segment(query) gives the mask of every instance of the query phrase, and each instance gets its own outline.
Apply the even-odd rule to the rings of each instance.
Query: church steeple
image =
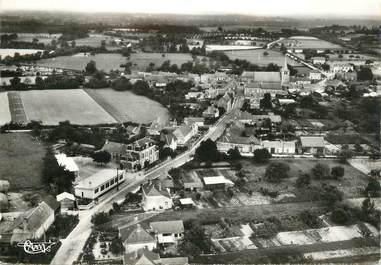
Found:
[[[290,72],[287,65],[287,56],[284,56],[284,65],[281,69],[281,85],[283,86],[289,83],[289,80]]]

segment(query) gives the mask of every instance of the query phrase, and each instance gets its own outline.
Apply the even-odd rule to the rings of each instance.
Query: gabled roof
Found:
[[[223,184],[234,185],[234,183],[228,179],[227,179],[223,176],[214,176],[212,177],[205,177],[203,178],[205,185],[210,185]]]
[[[122,241],[126,243],[127,244],[133,244],[146,243],[155,242],[155,239],[144,229],[139,224],[132,226],[125,228],[124,228],[119,231],[121,236]]]
[[[75,196],[74,195],[67,192],[65,192],[58,194],[56,197],[57,201],[59,202],[65,199],[73,200],[73,201],[75,200]]]
[[[150,224],[151,229],[156,233],[154,234],[178,233],[176,234],[185,232],[184,231],[184,227],[183,222],[182,220],[176,220],[172,221],[168,221],[152,222]]]
[[[169,258],[161,258],[160,260],[162,265],[187,265],[189,263],[188,258],[189,257],[173,257]]]
[[[43,200],[43,202],[44,202],[54,211],[58,209],[60,205],[56,199],[51,195],[46,196]]]
[[[176,141],[176,138],[174,134],[172,133],[162,133],[160,136],[160,140],[166,144],[167,145],[171,145],[173,141]]]
[[[72,157],[68,157],[64,154],[56,154],[55,157],[57,161],[58,164],[63,167],[67,170],[71,172],[77,172],[79,171],[78,167]]]
[[[302,146],[305,147],[325,147],[325,144],[324,137],[318,136],[301,136],[300,138]]]
[[[149,183],[142,186],[143,190],[146,196],[163,196],[168,198],[172,198],[167,190],[163,190],[156,186],[159,186],[157,185],[152,184],[154,183]]]
[[[173,132],[173,133],[177,139],[185,138],[188,135],[192,133],[192,128],[189,126],[184,124],[182,125]]]
[[[117,176],[117,172],[118,172],[118,176],[122,175],[124,172],[123,170],[111,169],[104,169],[97,172],[89,177],[82,180],[78,182],[75,188],[84,188],[91,189],[96,188],[103,183],[110,180],[115,177]]]
[[[124,264],[127,265],[154,265],[158,264],[156,262],[160,260],[160,258],[159,254],[153,252],[146,249],[140,249],[138,250],[130,253],[126,253],[124,256]]]

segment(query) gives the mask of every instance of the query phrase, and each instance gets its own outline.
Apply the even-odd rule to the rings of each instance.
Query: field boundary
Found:
[[[83,89],[95,102],[118,122],[125,122],[127,121],[114,106],[102,99],[102,96],[94,92],[93,89]],[[129,117],[128,118],[129,120],[133,120]]]
[[[7,92],[9,107],[9,109],[11,114],[11,118],[12,122],[26,124],[28,121],[27,115],[26,115],[22,99],[19,92],[17,91]]]

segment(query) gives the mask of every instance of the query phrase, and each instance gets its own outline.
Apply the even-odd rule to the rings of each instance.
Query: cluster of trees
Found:
[[[218,151],[216,143],[210,139],[206,139],[208,140],[202,141],[200,145],[196,150],[195,154],[195,158],[199,161],[204,162],[217,162],[221,160],[222,154]]]
[[[289,177],[289,174],[290,168],[286,163],[280,162],[271,162],[266,169],[265,174],[265,176],[264,176],[267,181],[277,183],[281,182],[282,180]]]
[[[71,125],[69,121],[61,122],[60,121],[59,125],[50,130],[47,134],[47,140],[53,142],[60,140],[66,140],[69,144],[74,142],[93,145],[97,148],[101,148],[104,144],[105,140],[105,132],[101,129],[97,127],[87,128],[80,126]]]
[[[328,165],[320,163],[318,163],[312,168],[311,172],[315,179],[321,180],[328,179],[332,179],[330,178],[337,179],[341,179],[344,175],[345,171],[344,167],[340,166],[335,166],[330,169],[330,167]]]
[[[205,229],[204,229],[199,221],[195,219],[191,219],[184,222],[185,233],[184,238],[179,245],[180,252],[184,255],[191,256],[200,254],[205,253],[210,253],[211,249],[211,244],[209,236],[205,233]]]
[[[43,179],[43,183],[47,184],[51,190],[58,194],[62,192],[71,192],[73,183],[75,177],[74,173],[67,170],[63,167],[59,165],[54,155],[54,152],[49,148],[43,160],[43,170],[42,175]]]

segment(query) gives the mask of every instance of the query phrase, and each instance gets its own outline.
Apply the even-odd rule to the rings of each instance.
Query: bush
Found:
[[[350,213],[344,209],[342,208],[338,208],[333,211],[331,215],[331,220],[336,223],[340,225],[346,225],[350,223],[351,223],[352,219]]]
[[[379,181],[375,179],[370,179],[368,184],[365,190],[367,196],[369,195],[371,197],[380,197],[381,195],[381,186]]]
[[[318,163],[312,168],[312,174],[315,178],[320,180],[323,179],[328,179],[331,175],[330,168],[326,164]]]
[[[297,188],[301,188],[305,187],[309,185],[311,181],[311,178],[309,174],[300,174],[297,179],[296,182],[296,186]]]
[[[112,221],[111,220],[110,216],[106,213],[105,212],[101,212],[93,215],[91,219],[91,222],[96,226],[102,225],[110,221]]]
[[[287,178],[289,177],[288,173],[290,169],[290,168],[287,164],[280,162],[272,162],[267,168],[265,174],[265,179],[270,182],[274,182],[276,183],[281,182],[282,179]]]
[[[308,210],[305,210],[301,212],[299,216],[301,220],[302,221],[311,228],[319,228],[321,225],[321,221],[319,217],[314,213]]]
[[[258,163],[262,163],[266,162],[271,158],[271,154],[269,153],[267,149],[263,148],[264,149],[258,149],[254,150],[254,161]]]
[[[344,175],[345,170],[344,169],[342,166],[336,166],[331,169],[331,174],[333,178],[338,179],[343,177]]]

